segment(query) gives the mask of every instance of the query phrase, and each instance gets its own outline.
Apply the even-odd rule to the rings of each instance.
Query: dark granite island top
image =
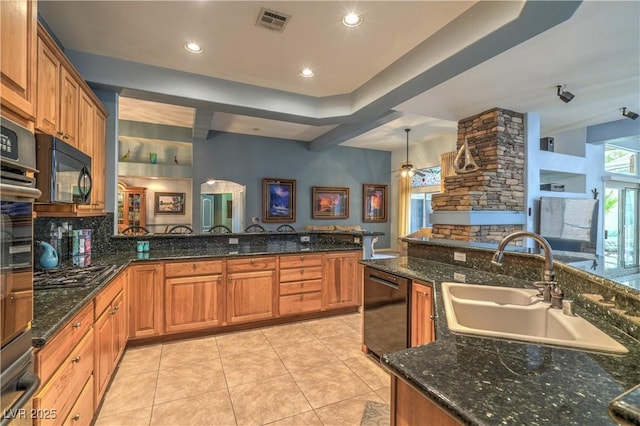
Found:
[[[484,425],[505,424],[590,425],[615,424],[608,414],[608,402],[640,382],[640,343],[611,324],[606,319],[576,307],[576,312],[627,347],[630,352],[623,356],[605,354],[505,340],[451,334],[447,326],[440,283],[454,280],[454,272],[465,274],[467,283],[520,287],[527,281],[468,268],[410,257],[392,259],[360,261],[365,265],[400,275],[434,283],[436,322],[436,341],[423,346],[383,355],[381,362],[386,368],[447,410],[464,424]]]
[[[134,249],[128,247],[117,254],[101,255],[95,253],[92,257],[92,264],[114,265],[116,268],[108,275],[86,287],[75,288],[47,289],[34,291],[34,319],[32,323],[33,346],[41,348],[63,326],[101,291],[118,272],[122,270],[131,263],[140,262],[181,260],[215,258],[229,258],[247,256],[314,253],[362,250],[362,246],[355,244],[337,244],[329,242],[299,243],[288,241],[259,241],[240,241],[238,245],[201,246],[172,249],[166,245],[161,249],[153,249],[147,253],[136,253]]]

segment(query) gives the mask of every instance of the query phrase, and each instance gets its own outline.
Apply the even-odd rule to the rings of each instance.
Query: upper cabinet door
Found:
[[[38,64],[37,80],[36,127],[40,130],[48,134],[60,137],[62,133],[59,129],[60,120],[59,116],[60,108],[60,74],[61,64],[55,53],[46,44],[41,38],[38,38],[37,60]]]
[[[60,129],[62,133],[61,137],[66,142],[78,148],[78,140],[77,135],[78,131],[79,95],[79,84],[63,65],[61,69],[61,95],[60,114],[61,124]]]
[[[28,120],[33,120],[34,116],[35,90],[36,73],[37,5],[36,1],[18,0],[1,0],[0,5],[0,44],[1,104],[16,114]]]

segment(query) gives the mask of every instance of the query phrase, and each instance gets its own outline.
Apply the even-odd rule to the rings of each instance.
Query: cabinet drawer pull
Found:
[[[72,418],[72,420],[76,421],[80,420],[81,417],[79,413],[75,414]]]
[[[251,265],[255,265],[253,264],[255,263],[253,259],[251,259],[250,262]]]
[[[79,356],[74,357],[71,361],[74,363],[79,363],[81,360],[81,356],[77,355]]]
[[[81,322],[79,321],[73,324],[73,328],[77,328],[76,329],[81,327]]]
[[[57,135],[62,136],[63,134],[63,132],[62,131],[58,131],[57,134]]]
[[[192,265],[192,269],[195,270],[196,270],[197,266],[194,262]]]
[[[302,254],[300,257],[300,261],[303,261],[304,260],[304,256]]]
[[[426,297],[428,296],[428,293],[426,292],[420,292],[420,294]]]

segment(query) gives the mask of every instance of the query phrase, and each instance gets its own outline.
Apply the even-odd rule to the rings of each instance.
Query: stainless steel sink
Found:
[[[564,315],[561,310],[552,308],[536,296],[537,290],[519,289],[515,288],[444,282],[442,287],[446,316],[449,328],[454,332],[561,346],[581,349],[623,354],[629,352],[625,347],[580,316]]]

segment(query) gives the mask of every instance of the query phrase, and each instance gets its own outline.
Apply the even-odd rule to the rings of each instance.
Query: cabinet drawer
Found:
[[[271,270],[275,270],[276,258],[274,257],[249,257],[245,258],[227,260],[227,273]]]
[[[322,279],[322,266],[312,266],[306,268],[284,269],[280,269],[280,282],[298,281],[307,280],[317,280]]]
[[[34,400],[34,409],[55,409],[57,414],[56,419],[42,419],[41,424],[48,424],[55,425],[62,424],[80,394],[93,370],[93,356],[94,344],[93,337],[93,329],[91,329],[76,347],[61,364],[60,367]]]
[[[303,281],[284,283],[280,283],[280,296],[287,295],[314,292],[321,291],[322,287],[322,280],[311,280],[309,281]]]
[[[322,306],[322,294],[319,290],[318,292],[306,293],[282,296],[279,299],[279,309],[280,315],[284,315],[314,311],[319,311]]]
[[[42,348],[36,354],[36,362],[35,366],[36,372],[42,383],[46,383],[60,365],[87,332],[91,329],[93,322],[93,303],[88,303],[72,320],[59,331],[57,335],[53,338]]]
[[[301,281],[301,280],[322,279],[322,266],[315,266],[313,267],[300,268],[292,269],[288,269],[280,270],[280,282]]]
[[[91,422],[94,413],[93,408],[94,405],[93,400],[93,375],[91,375],[88,380],[71,410],[64,423],[65,426],[89,426]]]
[[[219,260],[214,261],[197,261],[187,262],[165,263],[165,277],[176,277],[191,276],[204,275],[221,274],[223,267],[223,261]]]
[[[313,266],[321,266],[322,262],[322,254],[304,254],[302,255],[292,255],[280,256],[280,268],[283,269],[304,267]]]
[[[95,301],[95,318],[98,318],[111,303],[118,293],[122,291],[124,287],[124,275],[118,275],[115,279],[96,296]]]

